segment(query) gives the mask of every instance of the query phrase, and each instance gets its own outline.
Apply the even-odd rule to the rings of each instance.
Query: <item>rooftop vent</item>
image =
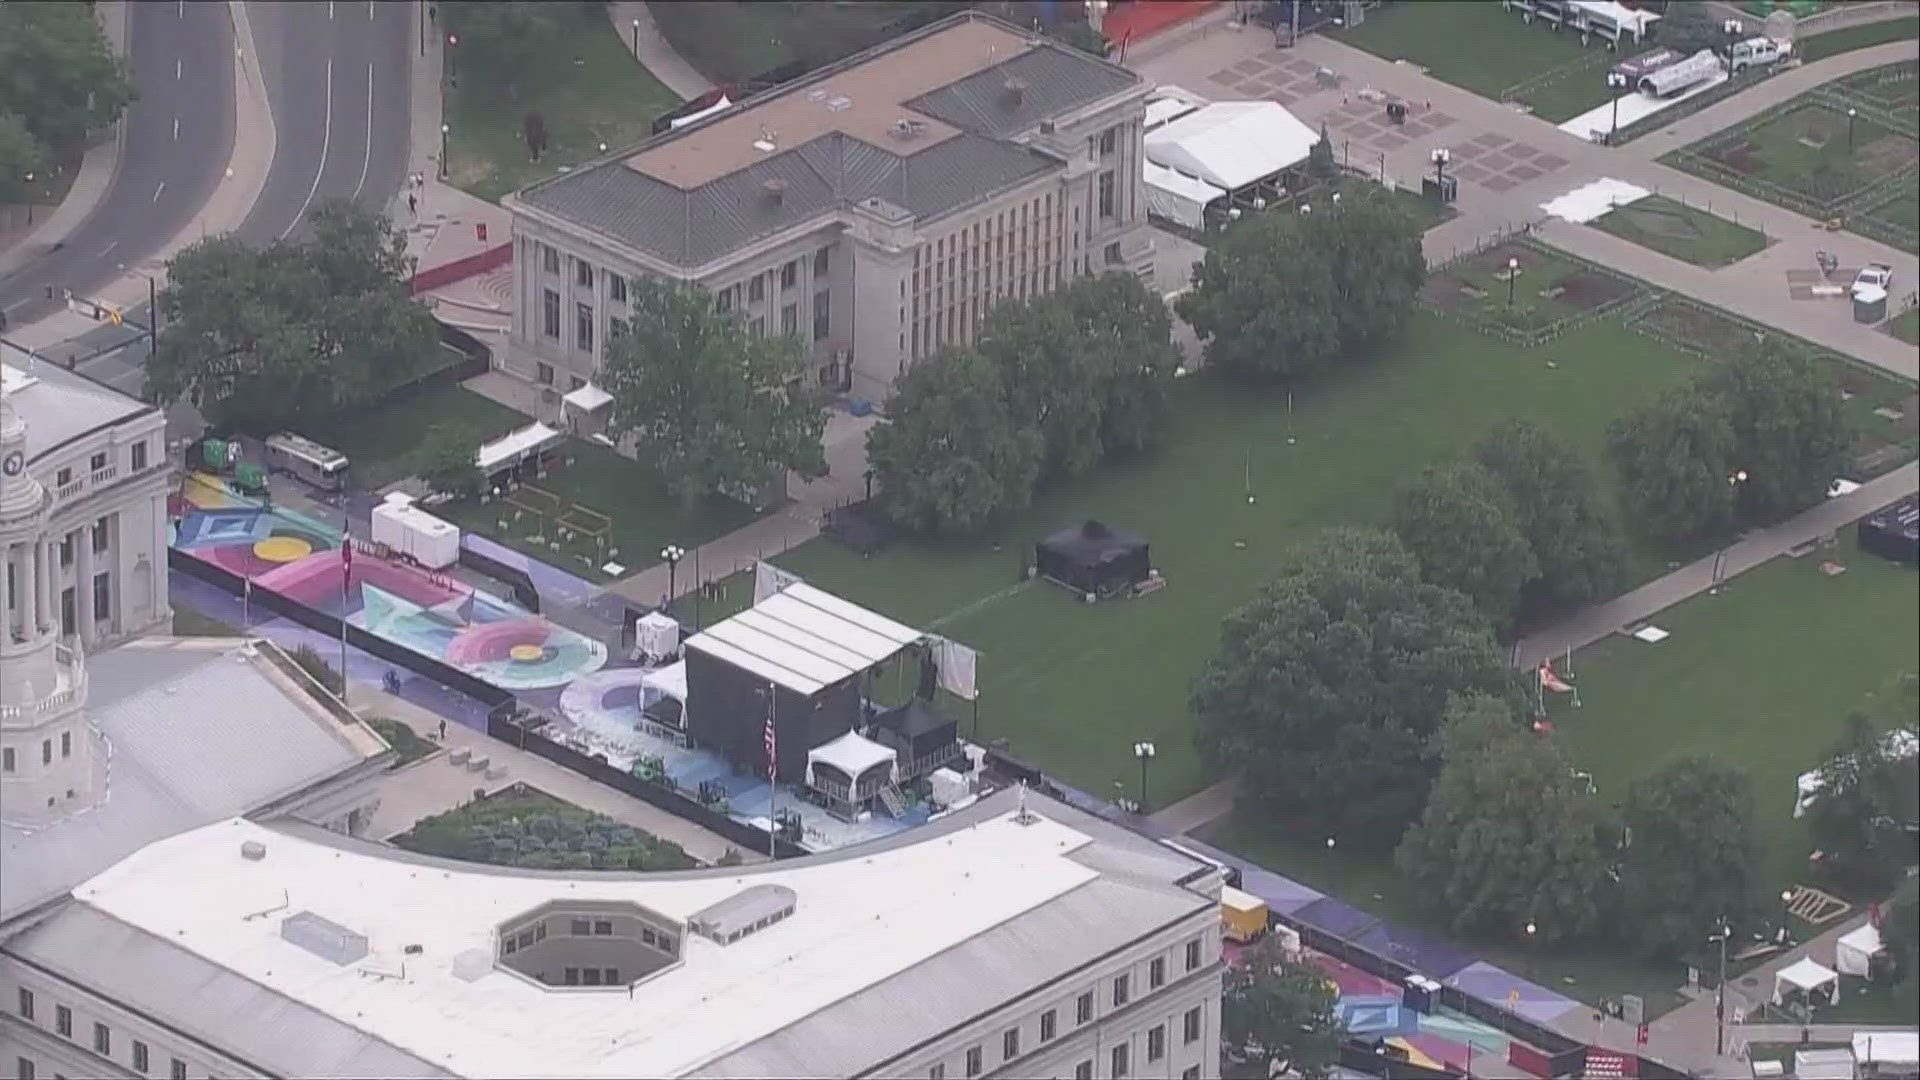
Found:
[[[899,139],[908,140],[918,137],[926,127],[925,122],[917,119],[903,118],[893,122],[891,126],[892,133]]]
[[[1028,86],[1026,80],[1018,77],[1013,77],[1006,80],[1004,87],[1008,99],[1011,104],[1017,105],[1023,102]]]
[[[243,842],[240,849],[241,856],[245,859],[251,861],[260,861],[264,859],[266,854],[265,845],[257,841],[249,840]]]
[[[780,178],[771,178],[763,182],[763,189],[771,200],[776,203],[783,202],[787,187],[787,182]]]
[[[342,966],[353,963],[365,957],[369,951],[367,938],[310,911],[302,911],[284,919],[281,926],[281,937],[321,958]]]
[[[771,153],[777,149],[777,142],[775,133],[764,127],[759,130],[759,135],[752,145],[757,150],[763,153]]]
[[[837,112],[846,110],[852,105],[851,99],[843,95],[834,95],[826,100],[826,104],[829,111]]]
[[[695,914],[687,923],[693,931],[721,945],[727,945],[791,915],[796,907],[796,893],[785,885],[759,884],[750,887]]]
[[[1041,134],[1052,135],[1055,131],[1055,123],[1051,118],[1041,120],[1039,124],[1039,130]]]

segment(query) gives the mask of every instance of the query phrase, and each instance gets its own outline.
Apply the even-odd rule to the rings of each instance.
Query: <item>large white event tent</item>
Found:
[[[1788,993],[1798,991],[1811,1000],[1813,994],[1824,988],[1830,1004],[1838,1000],[1838,973],[1806,956],[1794,963],[1776,973],[1773,1001],[1775,1005],[1783,1004]]]
[[[1880,933],[1871,923],[1865,923],[1839,938],[1836,947],[1835,967],[1843,974],[1863,977],[1869,974],[1872,956],[1881,950],[1882,944]]]
[[[1189,111],[1145,132],[1150,208],[1157,199],[1177,208],[1180,216],[1193,217],[1192,204],[1198,199],[1257,194],[1264,185],[1277,187],[1280,174],[1304,162],[1319,135],[1276,102],[1266,101],[1215,102]],[[1198,184],[1219,191],[1211,195]]]

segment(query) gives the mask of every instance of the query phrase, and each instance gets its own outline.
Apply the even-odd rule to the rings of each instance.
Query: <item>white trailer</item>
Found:
[[[1650,72],[1639,80],[1638,89],[1644,93],[1657,97],[1669,97],[1717,75],[1723,71],[1721,59],[1713,51],[1703,49],[1686,59]]]
[[[1777,40],[1766,36],[1757,36],[1735,43],[1729,54],[1729,71],[1735,74],[1748,68],[1765,66],[1784,60],[1791,53],[1791,43]]]
[[[396,492],[371,512],[372,539],[430,569],[442,569],[458,561],[460,533],[458,528],[413,506],[409,497]]]

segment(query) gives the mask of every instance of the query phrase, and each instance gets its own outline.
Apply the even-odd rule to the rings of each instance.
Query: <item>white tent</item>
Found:
[[[1797,1050],[1794,1056],[1794,1075],[1797,1080],[1854,1080],[1854,1059],[1851,1051],[1843,1048]]]
[[[1874,1032],[1857,1032],[1852,1037],[1852,1052],[1862,1076],[1899,1075],[1913,1075],[1920,1070],[1920,1031],[1878,1031]]]
[[[476,467],[489,476],[501,469],[508,467],[560,444],[564,439],[563,434],[544,424],[536,422],[479,447],[476,453]]]
[[[864,737],[854,730],[808,752],[807,783],[811,786],[818,786],[815,781],[815,766],[822,764],[831,766],[849,778],[853,790],[857,790],[861,778],[870,769],[885,765],[892,780],[897,764],[897,756],[894,750]]]
[[[663,695],[685,704],[688,696],[686,662],[682,660],[651,671],[642,676],[642,684],[656,690]]]
[[[1866,923],[1839,938],[1836,948],[1836,966],[1839,972],[1846,975],[1865,976],[1869,973],[1871,957],[1882,949],[1880,933],[1871,923]]]
[[[1205,229],[1204,210],[1209,203],[1226,195],[1226,191],[1203,180],[1157,164],[1149,160],[1142,163],[1148,213],[1194,230]]]
[[[1920,755],[1920,738],[1911,729],[1897,728],[1886,733],[1881,742],[1882,751],[1894,760],[1904,761]],[[1819,768],[1799,775],[1797,782],[1797,798],[1793,814],[1795,818],[1803,817],[1815,795],[1824,787],[1824,779]]]
[[[1278,103],[1267,101],[1214,103],[1175,119],[1144,135],[1148,161],[1195,176],[1209,184],[1231,192],[1272,176],[1305,160],[1319,135]]]
[[[1827,990],[1829,1004],[1836,1001],[1838,992],[1838,974],[1831,969],[1806,956],[1776,973],[1773,1003],[1779,1005],[1783,1003],[1788,992],[1799,991],[1809,998],[1823,987]]]

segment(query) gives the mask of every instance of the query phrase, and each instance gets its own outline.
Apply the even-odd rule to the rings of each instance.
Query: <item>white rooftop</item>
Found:
[[[1212,103],[1145,133],[1146,158],[1157,164],[1192,175],[1231,192],[1305,160],[1319,135],[1279,104],[1268,100]]]
[[[1200,867],[1156,844],[1045,800],[1029,824],[1018,823],[1010,798],[997,798],[967,816],[921,828],[906,842],[762,867],[643,875],[511,871],[414,856],[298,825],[265,826],[235,818],[157,842],[75,890],[71,911],[16,939],[16,951],[59,970],[111,962],[122,979],[158,994],[206,963],[262,999],[244,1006],[261,1012],[316,1011],[357,1041],[414,1062],[413,1075],[600,1077],[843,1074],[874,1066],[982,1008],[1073,970],[1088,959],[1210,907],[1205,894],[1176,884]],[[491,954],[498,925],[555,899],[626,901],[679,921],[760,883],[786,886],[797,898],[793,916],[727,946],[685,934],[683,962],[623,990],[556,992],[490,966],[473,979],[473,949]],[[368,939],[367,957],[340,966],[282,939],[279,916],[247,918],[268,911],[309,911]],[[967,943],[988,933],[1017,935],[974,957]],[[903,979],[908,971],[939,977],[942,993]],[[246,840],[265,845],[263,859],[243,858]],[[111,958],[89,942],[104,936],[115,940]],[[194,1001],[157,1006],[185,1014]]]
[[[29,462],[87,432],[154,410],[151,406],[0,340],[0,388],[27,426],[26,456]]]
[[[542,423],[536,422],[479,447],[476,453],[476,466],[484,472],[518,460],[561,439],[562,433]]]
[[[563,395],[562,400],[565,404],[583,412],[591,412],[608,404],[613,400],[611,394],[595,384],[589,382]]]
[[[924,636],[918,631],[803,583],[795,583],[687,640],[686,645],[802,695],[809,695],[881,662]]]

